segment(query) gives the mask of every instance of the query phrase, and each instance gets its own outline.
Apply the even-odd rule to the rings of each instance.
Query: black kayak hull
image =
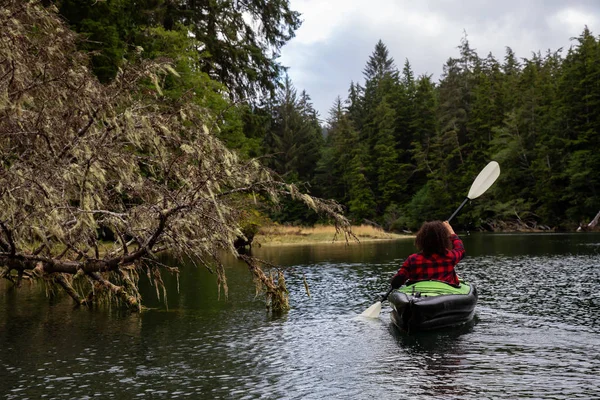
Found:
[[[419,291],[419,286],[422,282],[393,291],[387,298],[392,306],[391,319],[393,323],[398,329],[410,333],[421,331],[427,331],[460,325],[470,322],[473,318],[478,297],[477,290],[474,284],[461,283],[462,287],[458,290],[449,285],[442,285],[438,282],[429,281],[423,283],[434,283],[437,288],[448,286],[447,295],[445,289],[427,290]]]

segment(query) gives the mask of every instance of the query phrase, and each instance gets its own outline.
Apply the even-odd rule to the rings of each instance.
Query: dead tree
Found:
[[[577,229],[578,232],[583,231],[593,230],[598,224],[600,220],[600,210],[596,215],[591,222],[586,225],[580,224],[578,228]]]

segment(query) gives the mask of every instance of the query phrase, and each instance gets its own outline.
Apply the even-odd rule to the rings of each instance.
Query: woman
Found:
[[[447,221],[432,221],[424,223],[418,232],[415,240],[415,244],[419,252],[409,256],[391,280],[391,284],[394,289],[398,288],[408,281],[413,283],[417,281],[430,280],[442,281],[454,286],[459,286],[459,280],[454,267],[464,256],[465,250],[462,242]]]

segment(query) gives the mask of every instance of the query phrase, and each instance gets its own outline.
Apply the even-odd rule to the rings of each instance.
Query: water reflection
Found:
[[[467,367],[469,363],[466,360],[467,349],[463,346],[463,336],[471,333],[476,322],[472,321],[460,327],[429,332],[421,332],[410,335],[400,331],[391,323],[388,331],[397,342],[400,349],[408,354],[412,363],[416,363],[417,369],[423,373],[420,379],[419,391],[422,395],[440,398],[462,398],[468,395],[466,389],[457,379],[456,372]],[[405,367],[398,365],[390,369],[393,374],[399,374],[406,373]]]
[[[157,298],[152,286],[142,287],[145,303],[153,309],[139,315],[124,315],[104,310],[73,309],[70,299],[60,296],[47,300],[43,286],[17,291],[0,290],[0,392],[8,399],[35,398],[143,397],[162,398],[236,398],[334,399],[403,398],[436,399],[447,398],[594,398],[600,390],[600,359],[596,356],[600,337],[600,278],[599,235],[472,235],[464,238],[468,256],[459,266],[460,274],[478,285],[480,296],[474,323],[460,328],[408,336],[397,331],[390,322],[387,303],[379,320],[363,320],[355,318],[384,291],[399,263],[413,250],[412,241],[354,246],[261,249],[254,254],[284,265],[292,309],[282,318],[267,315],[262,297],[256,295],[248,267],[234,259],[225,259],[230,298],[219,298],[214,274],[183,264],[179,295],[175,277],[164,277],[169,290],[168,308]],[[304,288],[304,279],[310,285],[310,298]]]

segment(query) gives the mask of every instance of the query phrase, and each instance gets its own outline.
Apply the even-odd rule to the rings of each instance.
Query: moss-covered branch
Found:
[[[60,287],[80,305],[98,301],[100,291],[118,299],[129,308],[141,310],[141,299],[134,274],[151,264],[151,280],[163,288],[160,270],[169,269],[156,261],[156,254],[166,251],[210,264],[223,249],[237,254],[233,241],[242,236],[240,199],[247,193],[256,193],[275,202],[282,196],[291,196],[304,202],[307,206],[330,217],[343,229],[349,226],[336,203],[312,198],[276,178],[256,160],[243,160],[220,141],[215,132],[208,129],[219,116],[203,103],[203,95],[222,96],[215,85],[198,85],[178,97],[165,97],[160,85],[166,78],[179,79],[169,62],[130,61],[109,85],[101,85],[89,71],[87,57],[76,49],[76,36],[55,14],[35,2],[5,1],[6,5],[0,12],[0,25],[3,29],[0,45],[0,264],[5,278],[21,277],[35,269],[35,276]],[[90,292],[86,295],[72,283],[81,278]],[[227,291],[224,269],[220,267],[220,285]],[[269,278],[257,272],[260,282],[270,288]]]

